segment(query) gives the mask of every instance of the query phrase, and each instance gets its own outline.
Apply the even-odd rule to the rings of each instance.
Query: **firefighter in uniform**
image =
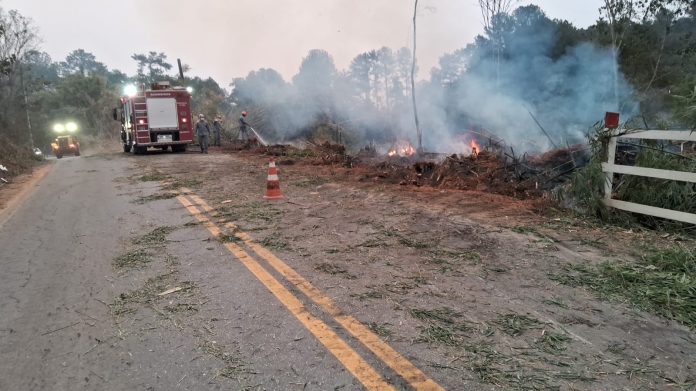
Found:
[[[248,144],[250,140],[249,133],[249,125],[246,121],[245,119],[247,115],[247,111],[242,111],[240,116],[239,119],[239,140],[241,140],[245,142],[245,144]]]
[[[222,127],[221,124],[221,115],[220,117],[219,115],[215,117],[213,124],[213,132],[214,138],[213,145],[216,146],[221,146],[221,137],[220,139]]]
[[[195,130],[198,137],[199,142],[201,149],[201,153],[208,154],[208,140],[210,133],[210,128],[203,114],[199,114],[199,119],[196,125]]]

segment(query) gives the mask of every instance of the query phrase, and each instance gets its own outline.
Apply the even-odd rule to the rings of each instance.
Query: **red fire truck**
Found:
[[[148,148],[157,148],[165,151],[171,146],[173,152],[182,152],[186,150],[187,145],[193,142],[193,134],[191,108],[191,95],[184,87],[171,87],[168,82],[153,83],[150,89],[145,89],[143,85],[138,89],[132,87],[132,91],[126,91],[126,96],[121,97],[119,107],[114,110],[114,120],[120,120],[122,126],[121,137],[124,152],[132,152],[136,154],[141,154],[146,152]]]

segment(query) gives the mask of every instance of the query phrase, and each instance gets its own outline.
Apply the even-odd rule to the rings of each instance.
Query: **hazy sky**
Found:
[[[93,53],[108,66],[131,74],[135,72],[135,62],[129,57],[135,52],[164,51],[173,64],[178,57],[192,68],[191,73],[203,77],[212,76],[225,88],[234,77],[244,76],[251,70],[266,67],[277,69],[288,80],[296,73],[303,56],[311,49],[323,48],[332,54],[338,67],[346,69],[354,55],[384,46],[395,48],[411,45],[411,23],[413,2],[404,0],[58,0],[0,0],[0,6],[6,10],[15,9],[35,20],[43,40],[41,48],[50,54],[54,60],[61,60],[72,50],[80,48]],[[420,66],[420,77],[425,78],[442,54],[463,47],[483,30],[477,0],[420,0],[418,24],[418,58]],[[522,1],[517,4],[537,4],[552,18],[566,19],[583,28],[596,22],[601,0],[537,0]]]

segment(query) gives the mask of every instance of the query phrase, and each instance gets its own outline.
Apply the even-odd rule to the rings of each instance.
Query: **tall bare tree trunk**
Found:
[[[417,149],[419,153],[423,152],[422,141],[422,134],[419,123],[416,99],[415,82],[416,54],[416,45],[417,41],[416,32],[416,21],[418,5],[418,0],[415,0],[414,8],[413,23],[413,51],[412,56],[411,77],[411,91],[414,116],[415,123],[417,135]]]
[[[23,65],[20,61],[19,66],[21,87],[23,91],[24,108],[25,110],[29,141],[30,146],[33,150],[34,146],[34,142],[33,138],[31,122],[29,110],[29,105],[26,86],[24,80]]]

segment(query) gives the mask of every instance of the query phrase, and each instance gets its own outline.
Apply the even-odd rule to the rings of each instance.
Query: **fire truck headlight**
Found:
[[[186,90],[189,94],[193,93],[193,88],[189,86],[187,88],[186,86]]]
[[[61,133],[65,131],[65,126],[62,124],[56,124],[53,126],[53,130],[58,133]]]
[[[78,127],[76,123],[72,122],[68,122],[65,126],[65,129],[69,132],[74,132],[76,131]]]
[[[136,95],[137,95],[137,87],[134,85],[130,84],[125,86],[123,92],[125,96],[132,97]]]

